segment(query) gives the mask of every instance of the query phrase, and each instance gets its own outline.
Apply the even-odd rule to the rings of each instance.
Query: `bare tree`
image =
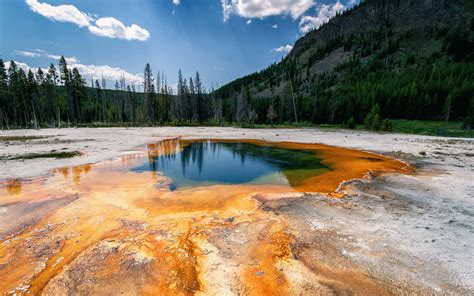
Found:
[[[273,104],[270,104],[270,105],[267,112],[267,118],[270,122],[272,129],[274,126],[274,120],[277,116],[274,110]]]

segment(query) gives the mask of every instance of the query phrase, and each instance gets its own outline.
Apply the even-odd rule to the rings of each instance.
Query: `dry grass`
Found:
[[[48,137],[44,136],[0,136],[0,142],[17,141],[27,141],[31,140],[44,139]]]
[[[24,154],[12,157],[6,158],[8,160],[25,160],[29,159],[46,158],[53,158],[58,159],[71,158],[73,157],[82,155],[82,153],[78,151],[50,151],[52,152],[36,153]]]

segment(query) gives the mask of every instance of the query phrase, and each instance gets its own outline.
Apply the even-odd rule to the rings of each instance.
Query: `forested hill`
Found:
[[[472,128],[474,83],[474,1],[464,0],[367,0],[334,18],[318,29],[310,32],[296,42],[292,51],[281,62],[273,64],[261,71],[236,80],[218,89],[214,94],[223,99],[227,118],[251,121],[255,119],[261,122],[271,119],[281,122],[308,121],[315,123],[363,123],[374,116],[382,118],[429,119],[464,119]]]
[[[266,124],[303,122],[343,124],[349,128],[362,123],[369,129],[390,129],[392,119],[445,120],[463,120],[465,128],[474,128],[474,0],[367,0],[330,20],[327,24],[307,34],[296,42],[292,51],[282,60],[257,73],[246,76],[208,93],[198,72],[186,79],[179,70],[176,90],[171,88],[163,74],[154,76],[150,64],[145,64],[141,92],[135,90],[134,84],[124,78],[115,81],[115,90],[108,89],[104,80],[94,80],[89,88],[79,70],[68,65],[63,56],[57,65],[52,64],[46,69],[23,69],[13,61],[6,63],[0,58],[0,128],[18,128],[96,125],[130,125],[137,126],[171,124],[180,125],[237,123],[241,125],[260,123]]]
[[[331,20],[329,24],[323,26],[318,30],[313,31],[303,37],[296,42],[292,54],[296,55],[303,52],[313,46],[321,46],[331,41],[335,36],[345,38],[349,38],[354,35],[360,34],[363,31],[377,30],[388,27],[395,32],[403,32],[409,29],[421,29],[442,24],[446,21],[451,22],[455,22],[462,19],[462,15],[465,10],[464,1],[442,0],[416,0],[412,1],[390,0],[372,0],[363,2],[359,5]]]

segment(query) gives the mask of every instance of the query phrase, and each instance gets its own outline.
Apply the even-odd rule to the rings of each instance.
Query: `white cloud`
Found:
[[[80,27],[87,27],[91,33],[102,37],[115,38],[127,40],[136,40],[143,41],[147,40],[150,36],[149,32],[145,29],[135,24],[127,26],[117,19],[113,17],[108,17],[98,18],[98,16],[80,11],[79,9],[72,5],[62,5],[54,6],[47,3],[42,3],[37,0],[26,0],[26,2],[32,11],[54,21],[74,23]],[[174,4],[179,4],[180,0],[173,0]]]
[[[284,52],[289,53],[293,48],[294,47],[288,44],[283,46],[281,46],[277,48],[272,49],[273,52],[283,53]]]
[[[277,23],[276,25],[275,23],[272,27],[273,29],[277,29],[278,27]]]
[[[47,58],[57,60],[59,60],[62,56],[58,55],[51,54],[44,50],[40,49],[36,49],[32,51],[23,51],[15,50],[14,52],[16,55],[29,57],[36,58]],[[65,57],[66,62],[69,63],[77,63],[79,62],[77,58],[75,57]]]
[[[22,69],[26,72],[27,72],[31,69],[33,68],[30,67],[25,63],[20,62],[16,61],[14,61],[17,66],[18,67]],[[8,61],[4,63],[5,67],[5,69],[9,69],[11,63],[12,62]]]
[[[113,38],[117,38],[127,40],[138,40],[143,41],[147,40],[150,36],[149,32],[137,25],[133,24],[130,26],[126,26],[118,20],[112,17],[104,17],[96,20],[94,25],[89,26],[89,31],[96,35],[104,37]]]
[[[143,82],[143,77],[139,74],[133,74],[128,72],[123,69],[117,67],[113,67],[106,65],[96,65],[76,64],[72,64],[68,66],[71,68],[77,68],[82,75],[90,79],[90,78],[99,79],[103,76],[105,80],[112,81],[119,80],[123,76],[127,82],[127,84],[139,84]]]
[[[65,57],[66,62],[69,63],[77,63],[80,62],[76,59],[78,58],[72,57]],[[48,58],[56,60],[58,60],[58,62],[61,57],[60,55],[46,54],[45,56]]]
[[[21,51],[15,50],[14,52],[16,55],[28,57],[40,57],[41,55],[42,54],[34,52],[26,51]]]
[[[77,68],[82,76],[88,82],[92,79],[101,79],[103,76],[105,80],[110,81],[109,85],[112,86],[115,81],[120,79],[123,76],[128,84],[141,84],[143,81],[143,77],[139,74],[134,74],[130,73],[123,69],[106,65],[89,65],[77,63],[68,64],[68,69]],[[36,73],[37,69],[29,66],[25,63],[15,61],[17,66],[22,69],[26,72],[30,69]],[[10,66],[10,61],[4,63],[7,70]],[[47,67],[41,67],[42,71],[46,71]]]
[[[294,19],[298,18],[311,7],[315,4],[315,0],[221,0],[224,22],[228,19],[232,13],[234,13],[242,17],[249,18],[264,18],[269,16],[282,15],[289,15]]]
[[[247,20],[246,24],[251,24],[252,22],[252,20],[248,19],[250,20]]]
[[[322,25],[327,22],[339,12],[340,12],[347,8],[340,2],[338,1],[331,5],[323,4],[318,7],[316,16],[303,16],[300,20],[299,27],[300,25],[300,31],[304,33],[308,32],[312,29],[317,29]]]
[[[223,20],[224,22],[228,20],[232,12],[232,4],[228,3],[228,0],[221,0],[221,2],[223,13]]]
[[[178,5],[180,5],[181,0],[173,0],[173,2],[172,0],[173,4]]]
[[[83,12],[78,9],[72,5],[64,5],[54,6],[47,3],[42,3],[37,0],[26,0],[26,2],[32,11],[37,13],[45,17],[54,21],[65,22],[70,22],[82,27],[88,26],[93,19]]]

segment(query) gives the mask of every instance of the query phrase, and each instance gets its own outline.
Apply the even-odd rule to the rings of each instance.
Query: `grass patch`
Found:
[[[474,137],[474,130],[467,130],[462,128],[463,123],[460,121],[450,121],[446,127],[444,121],[427,121],[407,120],[399,119],[397,120],[391,120],[393,127],[391,132],[396,133],[416,134],[425,135],[455,137],[463,137],[470,138]],[[286,123],[274,126],[275,129],[284,128],[335,128],[333,129],[344,128],[339,124],[327,124],[317,125],[306,122],[300,122],[302,123],[294,124]],[[256,124],[254,125],[244,126],[244,128],[255,128],[257,129],[270,128],[270,125],[260,124]],[[364,125],[357,125],[356,130],[365,130]]]
[[[339,128],[342,127],[338,124],[319,124],[319,125],[308,122],[289,123],[285,122],[286,123],[276,124],[272,127],[275,129],[284,129],[305,128]],[[246,124],[242,126],[241,125],[237,125],[233,124],[235,125],[230,125],[230,126],[242,128],[261,129],[266,129],[271,128],[271,125],[267,124]]]
[[[462,128],[463,123],[458,121],[448,122],[446,127],[444,121],[427,121],[405,120],[392,120],[393,128],[393,132],[427,135],[441,136],[458,137],[474,137],[474,130],[467,130]]]
[[[0,142],[15,141],[26,141],[30,140],[43,139],[47,137],[45,136],[0,136]]]
[[[47,158],[62,159],[67,158],[71,158],[73,157],[82,155],[82,153],[78,151],[53,151],[51,152],[39,153],[35,153],[20,155],[8,158],[6,159],[11,160],[25,160],[30,159]]]

